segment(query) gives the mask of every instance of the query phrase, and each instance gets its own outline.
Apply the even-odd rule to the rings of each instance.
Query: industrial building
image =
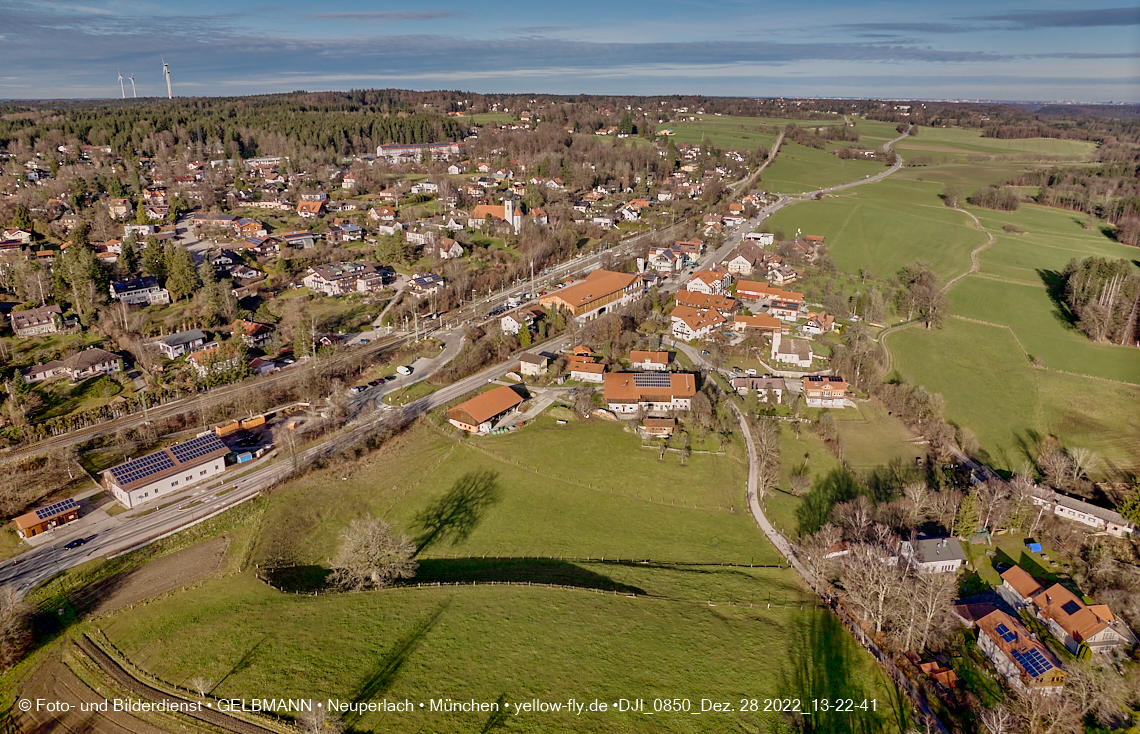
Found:
[[[231,451],[212,431],[189,440],[113,467],[103,472],[103,480],[106,490],[128,509],[162,496],[182,490],[188,486],[225,472],[225,455]]]

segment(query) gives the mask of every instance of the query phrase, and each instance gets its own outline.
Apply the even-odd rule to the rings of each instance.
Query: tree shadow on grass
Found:
[[[787,657],[790,663],[780,674],[780,695],[800,699],[801,713],[784,712],[785,722],[792,730],[801,734],[882,734],[893,729],[887,725],[892,715],[900,732],[906,730],[907,717],[905,706],[897,690],[889,686],[892,701],[877,701],[877,707],[885,710],[880,712],[858,710],[848,713],[820,713],[811,711],[811,700],[853,699],[857,706],[864,701],[877,698],[877,688],[866,684],[864,667],[871,664],[862,659],[856,644],[832,612],[819,608],[797,619]],[[880,673],[876,665],[871,674]]]
[[[1035,270],[1045,286],[1050,299],[1054,307],[1053,315],[1055,319],[1067,329],[1079,331],[1077,316],[1071,311],[1064,297],[1064,281],[1061,273],[1057,271],[1044,269]]]
[[[812,534],[829,521],[832,508],[837,504],[851,500],[865,492],[854,476],[844,469],[834,469],[816,482],[811,491],[806,494],[796,512],[800,537],[805,537]]]
[[[869,488],[876,503],[888,502],[900,493],[907,484],[923,479],[923,470],[912,463],[906,463],[898,456],[890,460],[888,464],[875,467],[866,475],[866,483]]]
[[[466,540],[481,521],[487,509],[499,501],[501,492],[498,483],[498,472],[485,470],[465,474],[457,480],[450,490],[416,517],[416,522],[422,530],[414,540],[418,554],[435,544],[449,541],[454,546]]]
[[[608,577],[571,562],[555,559],[531,558],[470,558],[442,559],[431,558],[420,560],[415,579],[406,580],[405,585],[428,583],[520,583],[553,584],[628,594],[646,594],[644,590],[638,587],[620,583]]]
[[[352,704],[362,704],[373,700],[390,689],[403,665],[414,653],[451,602],[445,600],[431,612],[419,620],[405,636],[395,641],[389,652],[380,660],[375,668],[361,682],[352,699]],[[356,731],[353,727],[362,718],[358,712],[345,717],[344,721],[350,732]]]

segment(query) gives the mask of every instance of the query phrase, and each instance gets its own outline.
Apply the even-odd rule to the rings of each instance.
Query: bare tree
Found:
[[[29,623],[30,609],[13,587],[3,586],[0,590],[0,666],[5,671],[21,659],[31,640],[31,635]]]
[[[310,700],[308,710],[301,713],[296,722],[298,731],[304,734],[339,734],[345,730],[344,723],[329,716],[327,710],[315,701]]]
[[[369,586],[381,588],[391,585],[396,579],[412,577],[418,565],[413,559],[416,550],[415,546],[407,536],[397,531],[385,519],[368,517],[355,520],[341,534],[342,543],[337,555],[331,564],[333,583],[352,590],[360,590]]]
[[[811,483],[811,476],[804,468],[797,468],[790,476],[790,482],[792,494],[796,496],[802,496],[807,493]]]
[[[880,546],[864,543],[856,543],[851,546],[849,554],[843,557],[840,566],[840,580],[850,600],[861,612],[861,616],[873,625],[877,634],[883,630],[890,608],[890,602],[897,594],[903,578],[902,571],[891,561],[889,552]]]
[[[1005,705],[998,704],[983,709],[979,716],[979,721],[986,734],[1010,734],[1017,730],[1017,719]]]
[[[1013,711],[1021,723],[1024,734],[1078,734],[1084,730],[1076,705],[1072,697],[1064,694],[1058,695],[1047,695],[1036,691],[1031,690],[1017,693],[1013,698],[1012,703]]]
[[[1080,718],[1091,714],[1101,723],[1112,728],[1127,715],[1130,697],[1126,680],[1112,670],[1095,666],[1090,660],[1077,659],[1066,665],[1067,676],[1065,682],[1065,691],[1072,698]]]
[[[594,406],[594,389],[584,386],[577,386],[571,392],[575,410],[583,418],[588,417]]]
[[[862,541],[866,540],[873,523],[873,509],[869,500],[864,495],[860,495],[856,499],[836,505],[833,509],[831,515],[836,524],[845,530],[846,536],[855,541]]]
[[[934,573],[924,573],[913,576],[910,588],[917,617],[916,628],[919,635],[917,650],[926,649],[930,643],[940,637],[945,631],[950,618],[951,603],[957,592],[957,579],[955,574]]]
[[[197,692],[200,697],[205,697],[212,688],[212,685],[208,679],[201,675],[191,678],[188,682],[191,688]]]
[[[1010,493],[1009,485],[999,479],[992,479],[978,486],[974,492],[979,504],[981,519],[981,527],[985,530],[989,530],[997,525],[1003,518]]]
[[[773,487],[778,482],[779,474],[780,431],[777,421],[763,419],[756,422],[753,427],[753,435],[757,459],[756,469],[757,473],[757,492],[758,498],[763,498],[769,488]]]

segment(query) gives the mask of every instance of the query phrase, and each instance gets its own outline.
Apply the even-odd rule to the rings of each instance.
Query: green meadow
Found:
[[[879,714],[817,720],[820,731],[894,731],[891,699],[873,663],[814,601],[759,533],[744,505],[745,463],[741,446],[729,440],[724,454],[694,454],[682,465],[678,454],[642,448],[640,439],[611,422],[557,424],[544,418],[513,435],[462,439],[426,420],[353,465],[325,470],[280,488],[269,496],[250,561],[262,568],[288,563],[313,570],[335,552],[338,533],[352,518],[382,514],[425,544],[417,581],[455,584],[354,593],[291,594],[273,589],[247,569],[97,620],[111,641],[135,664],[167,681],[184,685],[195,675],[211,680],[215,697],[298,697],[357,701],[447,698],[493,702],[644,699],[652,712],[654,699],[688,697],[698,711],[701,698],[730,702],[781,695],[809,698],[825,694],[877,698]],[[779,715],[736,711],[722,716],[661,713],[649,716],[626,713],[544,714],[433,713],[417,710],[397,720],[390,714],[368,714],[348,721],[355,731],[510,731],[657,732],[787,731]]]
[[[904,158],[920,155],[930,155],[937,161],[962,162],[971,157],[986,156],[1000,156],[1021,160],[1040,161],[1049,160],[1082,161],[1091,159],[1098,147],[1094,142],[1048,138],[1010,139],[984,138],[980,131],[955,128],[936,128],[922,127],[915,136],[909,137],[898,144],[899,151]]]
[[[886,163],[870,160],[843,160],[830,152],[785,141],[776,158],[763,172],[760,185],[762,189],[779,193],[795,194],[808,192],[858,180],[882,172],[886,167]]]
[[[881,278],[893,276],[901,267],[920,259],[927,261],[943,280],[968,271],[970,264],[969,252],[986,242],[986,235],[976,229],[968,216],[943,206],[939,197],[941,186],[897,180],[891,178],[853,189],[817,202],[805,202],[786,207],[772,216],[768,223],[773,230],[780,229],[790,238],[798,231],[825,236],[829,254],[842,272],[857,273],[862,268]]]

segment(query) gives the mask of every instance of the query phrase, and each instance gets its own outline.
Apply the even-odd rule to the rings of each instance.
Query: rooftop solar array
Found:
[[[1042,674],[1054,668],[1053,664],[1046,658],[1040,650],[1034,649],[1026,651],[1013,650],[1012,654],[1014,658],[1026,671],[1031,677],[1036,678]]]
[[[69,498],[43,508],[38,509],[34,512],[39,520],[44,520],[72,509],[79,508],[77,503],[73,498]]]
[[[113,468],[112,472],[117,482],[121,485],[129,484],[174,467],[174,461],[163,451],[147,455]]]
[[[645,388],[669,388],[671,385],[671,378],[669,373],[661,372],[649,372],[645,373],[635,373],[633,377],[635,386]]]
[[[1012,642],[1016,639],[1017,635],[1012,631],[1003,623],[996,626],[995,630],[1005,642]]]
[[[1080,609],[1080,605],[1075,601],[1071,600],[1062,605],[1062,609],[1068,614],[1071,615],[1077,613]]]
[[[201,436],[169,448],[179,463],[189,462],[221,449],[229,451],[216,435],[210,434],[205,436]]]

